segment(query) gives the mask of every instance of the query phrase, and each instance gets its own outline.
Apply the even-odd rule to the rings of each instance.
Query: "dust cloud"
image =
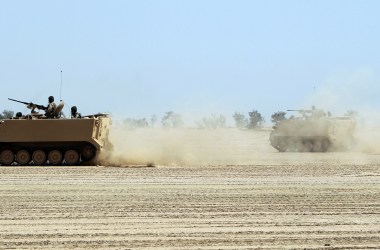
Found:
[[[113,145],[113,150],[102,154],[100,160],[108,165],[122,166],[141,165],[204,165],[253,164],[257,158],[261,153],[271,153],[277,151],[269,145],[269,131],[258,131],[240,130],[231,128],[215,129],[216,130],[186,128],[176,129],[143,128],[133,130],[124,128],[122,126],[113,126],[110,132],[110,140]]]
[[[380,128],[376,130],[366,130],[361,128],[355,132],[355,144],[347,151],[332,151],[325,153],[286,152],[281,154],[269,144],[270,129],[258,130],[241,130],[233,128],[226,128],[213,130],[184,128],[180,129],[164,129],[154,128],[128,129],[121,127],[111,127],[110,140],[113,145],[113,150],[102,152],[99,158],[99,165],[105,166],[124,167],[169,166],[203,166],[269,165],[323,164],[334,162],[341,164],[353,163],[362,164],[373,163],[375,158],[379,154]]]
[[[377,94],[380,90],[379,77],[376,71],[370,68],[360,68],[355,70],[336,72],[316,86],[313,95],[308,98],[304,103],[306,107],[310,107],[314,105],[323,110],[332,114],[332,117],[344,117],[348,112],[353,111],[355,115],[351,118],[355,120],[355,129],[353,132],[354,143],[350,150],[352,151],[373,154],[380,154],[380,113],[377,108],[379,101]]]
[[[358,151],[369,154],[380,154],[380,127],[371,125],[363,124],[358,124],[357,128],[355,133],[356,143],[353,149],[357,151]]]

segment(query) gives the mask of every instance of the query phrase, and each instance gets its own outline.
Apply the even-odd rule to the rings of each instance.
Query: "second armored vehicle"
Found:
[[[270,135],[270,142],[272,146],[281,152],[289,151],[290,152],[315,152],[340,151],[348,149],[352,144],[354,140],[353,134],[354,136],[355,123],[351,117],[331,117],[320,110],[316,110],[287,110],[290,111],[298,111],[303,115],[300,117],[293,117],[289,119],[286,119],[277,123]]]

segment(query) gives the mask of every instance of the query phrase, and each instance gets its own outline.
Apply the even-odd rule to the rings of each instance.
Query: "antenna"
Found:
[[[61,77],[60,92],[60,101],[62,101],[61,95],[62,91],[62,69],[61,71]],[[62,109],[59,113],[59,117],[63,116],[62,115]]]
[[[62,69],[61,71],[61,78],[60,91],[60,100],[62,100],[61,96],[62,88]]]

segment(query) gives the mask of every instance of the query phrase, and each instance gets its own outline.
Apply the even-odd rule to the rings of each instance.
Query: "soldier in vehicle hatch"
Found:
[[[326,114],[323,110],[319,109],[316,109],[316,108],[313,104],[311,112],[313,118],[320,118],[326,116]]]
[[[48,99],[49,103],[46,110],[45,111],[45,116],[48,118],[54,118],[54,112],[57,106],[56,105],[54,101],[54,97],[50,95]]]
[[[17,112],[14,119],[19,119],[23,118],[23,116],[21,112]]]
[[[77,107],[76,106],[72,106],[71,109],[71,118],[73,119],[77,118],[81,118],[81,114],[77,111]]]

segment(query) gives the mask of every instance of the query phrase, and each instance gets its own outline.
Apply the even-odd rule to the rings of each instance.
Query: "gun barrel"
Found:
[[[313,110],[306,110],[300,109],[302,110],[288,110],[286,111],[290,111],[303,112],[313,112]]]
[[[9,98],[7,99],[15,102],[17,102],[28,105],[29,103],[17,100]]]
[[[10,98],[7,99],[9,100],[20,103],[27,105],[28,105],[29,108],[33,107],[33,106],[39,109],[46,110],[47,108],[45,106],[31,103],[32,102],[25,102],[17,100]]]

